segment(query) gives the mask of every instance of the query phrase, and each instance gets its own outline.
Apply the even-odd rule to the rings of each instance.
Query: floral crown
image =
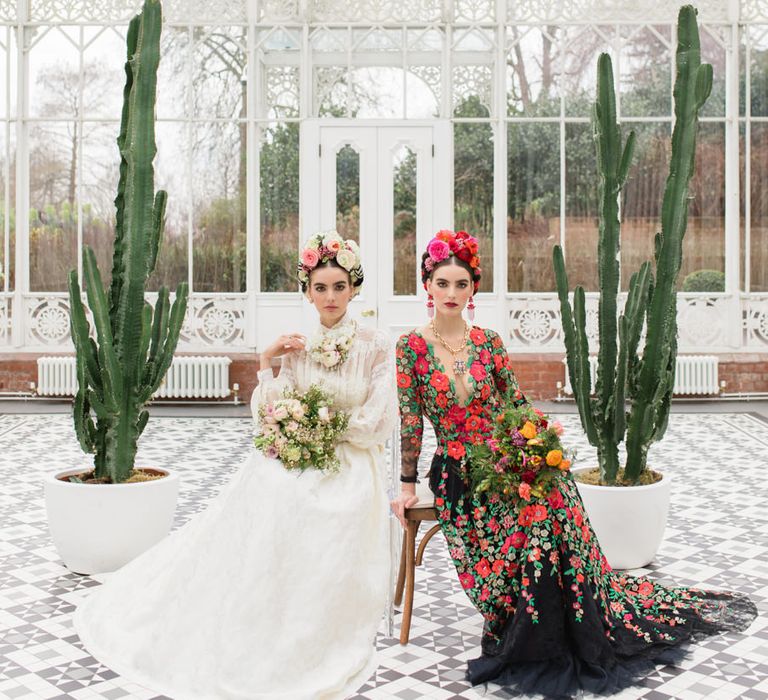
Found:
[[[344,240],[335,230],[329,230],[316,233],[308,239],[300,253],[297,273],[299,281],[303,284],[308,284],[310,272],[320,264],[335,259],[338,264],[349,273],[353,286],[358,286],[363,278],[363,272],[360,260],[360,250],[356,242],[351,239]]]
[[[427,256],[422,263],[422,280],[425,285],[427,280],[437,264],[454,255],[459,259],[469,265],[473,272],[473,277],[475,284],[475,292],[477,290],[481,273],[480,260],[478,253],[478,240],[465,231],[459,231],[455,232],[443,229],[437,232],[427,245]]]

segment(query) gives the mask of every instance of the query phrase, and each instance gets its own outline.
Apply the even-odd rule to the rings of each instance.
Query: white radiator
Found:
[[[156,398],[225,398],[230,395],[229,382],[229,372],[230,358],[219,356],[175,356],[163,382],[152,397]],[[38,372],[37,393],[43,396],[74,396],[77,390],[76,362],[74,356],[44,356],[37,359]]]
[[[676,367],[673,395],[713,395],[718,394],[720,390],[718,374],[718,357],[710,355],[678,355],[676,359]],[[597,366],[597,356],[590,356],[591,392],[594,393],[595,389]],[[563,391],[569,395],[573,394],[570,382],[566,361],[563,360],[565,367],[565,379]]]

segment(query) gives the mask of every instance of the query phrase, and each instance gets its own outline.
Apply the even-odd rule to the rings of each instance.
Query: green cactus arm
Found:
[[[617,178],[619,188],[623,187],[626,181],[634,154],[636,142],[636,132],[632,129],[628,136],[621,159],[618,171]]]
[[[176,296],[171,311],[168,326],[168,331],[161,351],[155,364],[155,370],[148,387],[150,395],[158,388],[172,362],[174,353],[176,349],[186,312],[188,299],[188,283],[182,283],[177,287]]]
[[[149,353],[149,363],[155,363],[159,352],[167,335],[168,329],[170,305],[168,288],[164,286],[159,291],[157,301],[155,305],[151,338]]]
[[[119,176],[117,194],[114,202],[116,209],[113,261],[109,299],[113,336],[116,330],[115,325],[117,317],[116,312],[121,292],[124,270],[124,249],[123,245],[124,231],[123,219],[125,206],[125,183],[127,175],[127,161],[123,154],[127,134],[129,98],[133,82],[133,72],[130,60],[136,50],[140,19],[138,16],[132,18],[129,24],[126,41],[127,56],[124,67],[126,76],[126,80],[123,92],[123,102],[120,129],[117,139],[117,143],[120,156]]]
[[[85,382],[81,382],[79,386],[84,389],[89,384],[95,388],[101,388],[101,373],[94,344],[90,336],[90,328],[80,294],[77,272],[74,270],[69,273],[68,280],[70,311],[70,330],[76,353],[77,362],[83,364]]]
[[[92,249],[88,245],[83,251],[83,268],[85,275],[87,296],[92,313],[103,361],[100,365],[103,371],[102,378],[106,375],[109,381],[109,386],[114,396],[115,402],[120,403],[123,392],[123,378],[118,359],[115,352],[107,302],[95,255]]]
[[[147,276],[151,275],[155,268],[156,262],[162,239],[165,220],[165,214],[167,203],[167,193],[161,190],[156,193],[152,214],[152,232],[149,239],[149,253],[147,263]]]
[[[147,424],[149,417],[149,413],[147,410],[143,410],[139,415],[137,423],[137,427],[139,436],[142,434]]]
[[[142,332],[139,347],[139,361],[137,364],[137,371],[138,375],[136,378],[137,385],[141,383],[142,378],[146,364],[147,355],[150,343],[152,328],[152,320],[153,312],[152,307],[149,303],[145,301],[143,310],[142,321]]]
[[[566,348],[566,363],[571,387],[575,389],[577,383],[576,374],[578,348],[575,341],[576,333],[571,306],[568,297],[568,283],[562,247],[556,244],[553,248],[553,262],[556,284],[560,305],[564,344]]]
[[[99,420],[108,421],[115,416],[114,410],[110,410],[104,402],[100,398],[96,392],[91,391],[89,394],[89,400]]]
[[[589,359],[589,345],[586,330],[586,306],[585,295],[583,287],[577,286],[574,291],[573,309],[575,333],[575,344],[578,348],[576,355],[576,375],[577,385],[573,387],[583,428],[591,444],[597,446],[600,442],[599,432],[595,422],[593,404],[591,400],[591,373]]]
[[[128,114],[123,154],[127,164],[125,183],[125,206],[123,214],[123,263],[124,278],[116,311],[115,342],[118,356],[126,371],[126,375],[132,386],[135,381],[142,324],[143,302],[147,265],[146,253],[151,225],[154,194],[154,176],[152,162],[156,153],[155,138],[154,109],[159,58],[159,38],[161,30],[161,8],[158,0],[145,0],[137,37],[136,50],[130,59],[133,81],[128,99]]]
[[[90,407],[87,396],[88,392],[85,381],[84,375],[84,371],[78,366],[78,376],[79,386],[73,404],[73,420],[77,439],[83,452],[88,453],[92,453],[96,450],[95,433],[95,426],[90,414]]]
[[[613,425],[612,441],[618,444],[623,440],[626,428],[626,413],[625,409],[628,362],[630,323],[626,316],[622,315],[619,320],[619,353],[618,357],[614,399],[610,407],[612,411],[611,421]]]
[[[674,372],[676,356],[676,282],[682,262],[682,244],[687,225],[689,183],[693,172],[699,111],[711,88],[711,69],[702,67],[696,12],[692,6],[681,7],[678,18],[676,63],[677,71],[673,94],[675,121],[672,138],[672,150],[662,206],[662,228],[655,241],[656,275],[647,315],[647,331],[642,361],[635,387],[636,391],[627,436],[627,467],[643,469],[649,441],[662,437],[666,421],[657,421],[656,417],[662,415],[668,391],[672,390],[669,368]]]

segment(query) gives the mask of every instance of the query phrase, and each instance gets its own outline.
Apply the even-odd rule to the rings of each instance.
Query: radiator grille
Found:
[[[713,395],[719,393],[718,358],[712,355],[686,355],[676,357],[676,366],[675,379],[673,395]],[[590,357],[591,390],[594,394],[597,366],[597,356]],[[567,365],[565,365],[565,379],[563,392],[569,395],[573,394],[568,374]]]
[[[163,382],[152,398],[225,398],[230,395],[229,382],[229,372],[230,358],[219,356],[179,356],[174,358]],[[44,356],[37,359],[38,376],[37,393],[43,396],[74,396],[78,386],[75,360],[74,356]]]

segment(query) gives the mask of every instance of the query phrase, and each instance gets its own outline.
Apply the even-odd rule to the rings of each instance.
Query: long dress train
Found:
[[[491,681],[523,693],[541,693],[549,697],[569,697],[583,690],[607,694],[626,688],[658,664],[678,661],[687,643],[716,632],[744,630],[756,616],[756,607],[746,596],[663,585],[647,577],[634,577],[612,570],[603,556],[570,473],[561,473],[546,498],[515,502],[496,496],[478,498],[471,492],[462,463],[467,444],[490,438],[494,419],[508,402],[524,403],[499,335],[476,327],[470,331],[468,364],[472,393],[465,405],[458,400],[454,381],[449,378],[429,343],[416,331],[401,337],[396,350],[402,429],[403,479],[414,481],[425,415],[434,427],[439,445],[429,475],[440,523],[463,589],[485,619],[481,657],[468,662],[468,680],[474,685]]]
[[[286,471],[280,462],[254,451],[205,512],[111,576],[76,610],[75,627],[88,651],[122,676],[180,700],[335,700],[348,696],[370,676],[376,665],[374,640],[384,609],[389,579],[388,508],[382,456],[396,413],[390,344],[384,333],[360,327],[347,360],[337,371],[324,370],[303,352],[286,357],[279,377],[274,380],[270,369],[259,373],[260,382],[251,404],[276,397],[290,385],[301,391],[320,381],[336,398],[337,406],[351,413],[349,427],[336,450],[343,468],[337,473]]]

